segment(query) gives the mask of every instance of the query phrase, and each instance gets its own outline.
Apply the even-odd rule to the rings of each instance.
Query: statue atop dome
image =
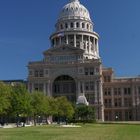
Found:
[[[79,2],[79,0],[69,0],[72,2]]]

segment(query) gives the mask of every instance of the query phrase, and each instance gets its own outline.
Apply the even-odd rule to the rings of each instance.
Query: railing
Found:
[[[100,62],[97,60],[91,59],[93,60],[80,60],[74,61],[70,61],[64,62],[66,61],[62,62],[64,61],[56,62],[46,61],[42,61],[30,62],[29,61],[29,65],[33,65],[34,63],[34,65],[47,64],[76,64],[83,63],[87,63]]]

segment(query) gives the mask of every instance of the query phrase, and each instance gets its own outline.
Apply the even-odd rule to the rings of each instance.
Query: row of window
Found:
[[[116,112],[110,111],[105,111],[105,121],[123,121],[121,120],[127,121],[131,121],[133,116],[132,115],[132,111],[128,110],[124,111],[114,111]],[[123,115],[124,113],[124,117]]]
[[[48,70],[45,70],[45,73],[44,72],[44,70],[40,69],[42,70],[33,70],[35,71],[30,70],[29,73],[30,76],[39,77],[44,77],[44,74],[49,75],[48,74]]]
[[[121,88],[114,88],[113,91],[113,95],[121,95]],[[124,95],[131,95],[131,88],[123,88],[123,91]],[[104,95],[107,96],[111,96],[111,88],[105,88],[104,91]]]
[[[61,57],[53,57],[49,58],[49,61],[73,61],[77,59],[81,59],[81,56],[70,56],[72,57],[67,56],[63,56]],[[30,76],[39,77],[44,77],[44,75],[48,75],[49,71],[48,73],[48,70],[45,70],[45,71],[41,69],[42,70],[33,70],[35,71],[31,70],[30,69],[29,74]],[[84,70],[84,74],[87,75],[96,75],[94,74],[99,73],[99,69],[98,68],[94,68],[92,67],[90,68],[85,68]],[[83,72],[83,68],[80,68],[79,70],[79,74],[82,74]]]
[[[104,82],[111,82],[111,76],[104,76]]]
[[[60,29],[61,30],[71,28],[81,28],[89,30],[92,30],[92,25],[91,25],[88,23],[74,22],[70,22],[72,23],[66,23],[62,24],[62,23],[59,25],[57,29],[59,30]]]
[[[115,98],[114,100],[114,107],[122,107],[122,98]],[[124,98],[124,107],[131,107],[132,105],[132,99],[130,98]],[[112,103],[112,99],[104,99],[104,103],[105,107],[109,108],[112,107],[113,107]]]
[[[85,68],[85,75],[95,75],[93,74],[99,73],[99,68],[95,68],[91,67],[92,68]]]
[[[85,90],[88,91],[94,91],[95,89],[94,85],[95,87],[94,82],[95,81],[88,81],[90,82],[85,82]]]

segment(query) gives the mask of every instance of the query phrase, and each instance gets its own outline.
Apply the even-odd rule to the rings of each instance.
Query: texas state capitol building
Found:
[[[36,62],[29,62],[28,67],[29,71],[28,80],[28,89],[30,92],[37,91],[43,91],[45,95],[54,97],[61,96],[66,96],[72,103],[81,102],[95,106],[96,112],[96,119],[102,121],[127,120],[125,121],[136,120],[140,120],[140,77],[130,78],[114,78],[113,68],[103,68],[101,59],[99,53],[99,47],[98,43],[99,39],[99,35],[94,31],[94,24],[90,17],[88,10],[81,4],[79,0],[70,0],[62,9],[59,15],[57,22],[55,26],[56,30],[50,37],[51,43],[51,48],[43,52],[44,59],[40,61]]]

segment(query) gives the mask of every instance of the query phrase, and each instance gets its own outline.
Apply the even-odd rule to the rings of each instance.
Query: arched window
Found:
[[[79,22],[77,22],[76,25],[77,28],[79,28]]]
[[[87,29],[89,29],[89,24],[87,24]]]
[[[90,30],[92,30],[92,24],[90,27]]]
[[[70,24],[71,26],[72,29],[74,26],[74,24],[73,23]]]
[[[85,28],[85,23],[82,23],[82,28]]]
[[[60,29],[63,29],[63,24],[61,24],[60,27]]]
[[[65,28],[67,29],[68,28],[68,24],[66,22],[65,24]]]

